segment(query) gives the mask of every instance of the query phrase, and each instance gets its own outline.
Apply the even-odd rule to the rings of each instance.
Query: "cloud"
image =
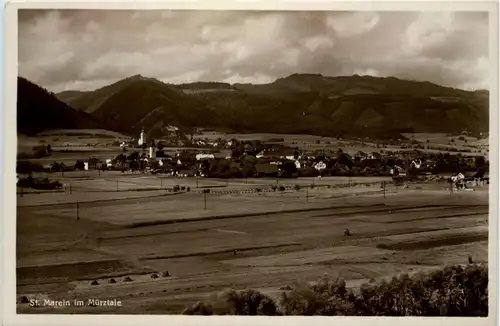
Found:
[[[158,78],[169,83],[200,81],[215,81],[264,83],[295,73],[319,73],[332,76],[338,75],[365,74],[423,80],[460,88],[488,88],[488,14],[479,12],[348,12],[195,11],[19,10],[19,74],[55,92],[71,89],[90,90],[135,74]]]

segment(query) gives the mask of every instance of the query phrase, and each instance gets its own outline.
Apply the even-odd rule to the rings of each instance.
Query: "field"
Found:
[[[355,289],[372,278],[384,278],[400,273],[438,268],[446,264],[465,264],[470,256],[477,262],[487,261],[488,227],[488,186],[478,187],[473,191],[449,192],[444,184],[410,184],[408,188],[397,188],[389,184],[383,192],[380,178],[337,178],[280,180],[280,184],[291,186],[301,184],[301,190],[269,191],[276,180],[266,179],[230,180],[178,179],[104,172],[100,175],[65,175],[64,184],[71,183],[71,194],[67,188],[61,193],[28,194],[18,195],[17,228],[17,295],[41,299],[41,307],[31,307],[26,303],[18,303],[18,313],[66,313],[173,314],[214,292],[229,288],[254,288],[274,297],[280,294],[281,288],[298,280],[314,281],[326,273],[346,279],[348,286]],[[122,301],[123,306],[75,306],[53,307],[43,306],[43,298],[54,300],[118,299]],[[191,192],[176,194],[164,190],[174,185],[191,187]],[[211,193],[205,199],[201,191],[205,187],[211,187]],[[351,237],[343,236],[346,229],[350,229]],[[252,191],[257,187],[266,191]]]
[[[381,150],[390,151],[411,150],[409,149],[403,149],[397,145],[389,145],[385,148],[378,148],[375,143],[369,141],[357,141],[339,140],[335,138],[310,135],[284,134],[274,134],[270,133],[256,134],[225,134],[218,132],[206,132],[195,136],[196,139],[203,139],[207,138],[213,140],[218,138],[231,139],[235,139],[240,141],[255,140],[260,140],[266,142],[273,139],[282,138],[283,142],[278,143],[292,147],[299,147],[300,149],[312,151],[317,150],[331,150],[336,151],[339,147],[349,154],[353,155],[360,151],[367,152],[380,152]],[[404,134],[408,139],[412,139],[421,143],[424,145],[454,148],[461,150],[466,149],[473,151],[466,155],[487,155],[488,144],[488,140],[465,136],[462,141],[458,138],[461,136],[450,136],[440,133],[417,133],[413,134]],[[443,152],[443,149],[437,150],[430,148],[424,148],[423,152]],[[449,153],[454,153],[450,148]],[[453,139],[453,143],[449,142]]]

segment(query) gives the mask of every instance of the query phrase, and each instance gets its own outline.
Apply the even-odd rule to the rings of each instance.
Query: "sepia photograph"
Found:
[[[280,316],[496,317],[496,289],[496,254],[497,230],[490,228],[497,213],[489,202],[497,180],[490,184],[490,173],[497,170],[497,129],[491,110],[492,96],[498,101],[498,57],[492,44],[491,26],[499,26],[491,9],[449,10],[395,10],[365,10],[360,2],[357,10],[218,9],[64,8],[20,8],[16,10],[17,82],[11,81],[18,113],[12,113],[17,140],[13,139],[16,185],[11,187],[12,250],[14,258],[16,315],[183,315]]]

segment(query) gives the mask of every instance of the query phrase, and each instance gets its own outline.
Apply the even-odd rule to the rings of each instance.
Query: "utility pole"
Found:
[[[306,202],[308,202],[308,196],[309,198],[308,193],[309,187],[306,187]]]
[[[79,201],[77,201],[76,204],[76,212],[77,220],[81,219],[80,218],[79,213]]]
[[[383,194],[385,200],[386,197],[386,184],[384,180],[382,183],[383,189]]]
[[[163,179],[160,179],[161,182],[160,189],[163,189]]]
[[[118,193],[119,189],[119,182],[120,181],[116,180],[116,190]]]
[[[203,190],[204,198],[204,208],[206,211],[207,207],[207,195],[210,191],[210,189],[205,189]]]
[[[199,186],[199,176],[196,176],[196,188],[200,187]]]

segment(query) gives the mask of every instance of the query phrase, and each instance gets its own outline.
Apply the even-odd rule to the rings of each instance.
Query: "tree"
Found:
[[[77,160],[74,167],[75,169],[82,170],[85,168],[85,165],[83,161],[81,160]]]
[[[481,168],[486,164],[484,156],[476,156],[475,159],[475,168],[477,169]]]
[[[244,153],[240,150],[239,146],[234,148],[233,148],[231,152],[231,157],[234,158],[238,158]]]
[[[282,176],[287,177],[292,177],[293,174],[297,172],[297,168],[294,162],[292,161],[286,161],[281,165],[282,175]]]
[[[127,158],[129,159],[127,160],[135,161],[139,159],[140,158],[140,154],[136,151],[134,151],[134,152],[130,154]]]
[[[297,159],[299,158],[300,154],[299,149],[298,151],[298,147],[296,147],[294,151],[294,158]]]
[[[124,163],[127,159],[127,157],[123,154],[119,154],[115,159],[115,161],[122,163]]]

